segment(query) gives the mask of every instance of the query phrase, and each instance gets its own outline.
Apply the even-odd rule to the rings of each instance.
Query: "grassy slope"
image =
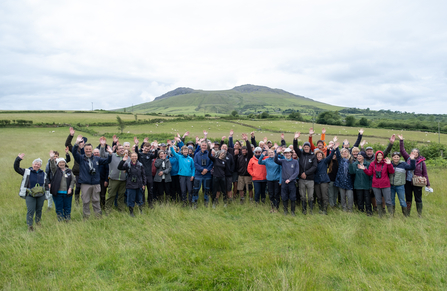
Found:
[[[416,219],[413,209],[412,217],[405,220],[399,212],[394,220],[370,218],[357,213],[348,214],[335,210],[326,217],[318,215],[308,216],[299,215],[295,218],[269,214],[267,206],[231,205],[225,209],[221,206],[214,210],[201,207],[196,211],[175,206],[163,206],[147,211],[133,220],[125,214],[115,213],[101,220],[82,221],[82,208],[74,207],[72,224],[57,223],[54,212],[43,212],[43,227],[31,234],[26,231],[25,217],[26,209],[24,201],[17,196],[21,177],[13,171],[12,164],[18,152],[28,153],[21,166],[28,166],[35,157],[46,160],[49,148],[62,151],[67,132],[66,128],[51,133],[46,129],[0,129],[5,148],[15,148],[0,155],[0,161],[3,165],[0,201],[0,290],[76,290],[84,288],[102,290],[131,289],[220,290],[248,289],[259,290],[321,289],[356,290],[360,289],[407,290],[438,290],[447,288],[445,263],[447,258],[445,242],[447,238],[445,211],[445,171],[430,170],[429,174],[435,193],[424,197],[424,219]],[[33,148],[23,141],[24,136],[33,141]]]
[[[262,92],[242,93],[230,90],[222,91],[200,91],[188,94],[174,96],[164,99],[141,104],[134,106],[134,111],[141,112],[159,112],[169,114],[182,114],[229,113],[233,110],[237,110],[245,105],[258,106],[262,111],[261,105],[270,110],[278,108],[284,109],[299,109],[308,106],[313,106],[327,110],[339,110],[343,108],[303,98],[297,97],[284,93],[282,94]]]

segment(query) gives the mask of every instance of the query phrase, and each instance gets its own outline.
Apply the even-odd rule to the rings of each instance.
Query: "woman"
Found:
[[[407,205],[405,199],[405,191],[406,175],[407,171],[412,171],[415,169],[415,165],[414,154],[410,154],[410,164],[400,161],[401,157],[400,152],[394,152],[392,155],[392,164],[396,173],[390,175],[391,193],[391,198],[393,206],[393,210],[395,210],[395,197],[397,193],[402,210],[403,215],[406,217],[408,216],[407,209]]]
[[[280,198],[280,191],[281,193],[280,184],[281,166],[274,162],[275,153],[273,149],[269,149],[265,144],[263,152],[258,161],[258,165],[263,165],[266,167],[266,171],[267,175],[266,175],[269,197],[271,204],[271,208],[270,213],[276,213],[279,208]],[[268,152],[268,156],[266,159],[264,153]]]
[[[265,192],[267,184],[266,178],[267,174],[265,165],[259,164],[258,161],[260,158],[262,153],[262,149],[260,147],[256,147],[254,151],[254,156],[250,160],[248,164],[247,171],[252,177],[255,193],[255,203],[259,203],[260,198],[262,203],[265,203],[265,199],[266,197]],[[267,157],[263,158],[267,160]]]
[[[157,170],[154,179],[154,183],[157,184],[158,194],[158,199],[160,202],[164,200],[163,199],[164,194],[166,194],[166,202],[169,200],[168,195],[171,195],[170,186],[171,188],[171,181],[172,181],[170,173],[172,168],[169,158],[166,157],[166,152],[161,150],[158,154],[159,158],[155,162],[155,166]],[[171,196],[170,200],[175,202],[175,196]]]
[[[425,162],[425,158],[421,156],[419,150],[415,148],[411,152],[414,156],[416,163],[414,171],[407,171],[407,174],[405,188],[405,192],[408,216],[410,215],[411,207],[414,193],[414,197],[416,204],[416,206],[419,217],[422,215],[422,210],[423,206],[422,199],[422,187],[414,186],[412,180],[414,176],[420,176],[425,177],[427,183],[426,187],[431,189],[426,166]],[[402,135],[398,135],[400,142],[400,151],[405,161],[410,165],[410,155],[405,151],[404,144],[404,139]]]
[[[291,202],[291,215],[295,217],[295,209],[297,194],[295,183],[299,173],[299,161],[292,159],[292,151],[289,147],[284,150],[284,159],[278,159],[278,153],[274,156],[274,162],[281,166],[281,181],[282,185],[281,190],[281,196],[283,203],[284,211],[284,215],[288,215],[288,200],[292,201]],[[305,214],[304,211],[303,209],[303,214]],[[280,151],[280,148],[277,149]]]
[[[394,169],[389,158],[384,158],[382,151],[377,151],[375,155],[375,159],[370,165],[368,169],[363,165],[359,164],[358,168],[364,171],[368,176],[372,176],[372,187],[375,197],[376,201],[382,201],[382,197],[385,197],[385,202],[387,206],[388,211],[391,216],[394,214],[390,196],[391,192],[390,189],[390,185],[389,174],[394,174]],[[378,207],[379,218],[383,216],[383,211],[382,207]]]
[[[127,205],[129,209],[129,213],[131,217],[134,217],[134,207],[136,202],[139,207],[140,213],[142,213],[144,188],[147,183],[144,167],[142,163],[138,161],[138,154],[135,152],[131,152],[130,163],[128,161],[127,163],[128,157],[127,153],[123,158],[118,165],[118,169],[127,172],[126,184],[127,200]]]
[[[356,191],[358,206],[359,211],[364,212],[366,207],[366,212],[367,216],[372,216],[371,198],[370,191],[372,187],[372,181],[371,177],[365,174],[364,171],[358,168],[358,165],[364,165],[365,168],[369,168],[370,164],[369,162],[365,161],[363,154],[358,154],[357,161],[351,164],[349,170],[350,174],[354,176],[354,188]]]
[[[332,150],[328,158],[322,150],[316,149],[315,153],[316,155],[318,165],[315,174],[314,182],[315,184],[315,192],[319,202],[320,214],[327,215],[327,208],[329,203],[328,190],[330,179],[327,173],[328,164],[332,159],[336,150]],[[335,144],[335,147],[338,148],[339,144]]]
[[[329,183],[328,187],[329,205],[332,207],[336,207],[337,203],[337,199],[339,196],[339,188],[334,185],[336,178],[338,170],[338,164],[337,157],[338,156],[334,155],[328,166],[328,175],[330,179],[330,183]]]
[[[53,198],[55,205],[57,217],[59,221],[65,220],[67,223],[71,217],[71,210],[73,189],[76,181],[76,179],[71,170],[67,167],[65,159],[63,158],[54,159],[54,153],[50,151],[50,168],[53,176],[51,185],[50,192],[53,196]]]
[[[212,198],[213,208],[215,208],[218,202],[221,192],[224,196],[224,200],[226,201],[226,197],[225,195],[227,187],[226,184],[226,162],[227,164],[226,157],[226,150],[217,151],[215,155],[219,158],[214,157],[212,153],[213,151],[210,142],[210,149],[208,152],[209,159],[213,162],[214,170],[212,181]]]
[[[173,147],[171,145],[171,152],[174,158],[178,160],[179,166],[179,171],[178,171],[180,187],[182,196],[183,207],[186,207],[187,203],[187,193],[189,193],[189,202],[192,207],[192,182],[194,179],[195,171],[194,160],[188,155],[188,151],[189,151],[187,146],[181,146],[181,154],[176,153]]]
[[[23,153],[18,155],[14,163],[14,170],[19,174],[23,176],[20,188],[19,196],[26,200],[27,212],[26,219],[29,231],[34,231],[33,222],[33,218],[39,227],[42,213],[42,209],[44,202],[50,195],[49,190],[47,176],[45,172],[40,169],[42,165],[42,160],[39,158],[34,160],[31,167],[26,169],[20,168],[20,163],[26,154]]]
[[[342,148],[340,152],[337,146],[335,151],[339,165],[338,171],[334,185],[339,188],[340,193],[341,197],[341,202],[343,211],[352,212],[353,208],[353,188],[351,176],[349,173],[350,160],[351,156],[348,148]]]

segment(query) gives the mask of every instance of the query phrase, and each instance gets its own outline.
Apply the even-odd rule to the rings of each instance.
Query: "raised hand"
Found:
[[[363,135],[364,131],[365,130],[361,129],[359,131],[360,135]]]
[[[107,147],[107,151],[109,154],[113,154],[113,151],[111,147],[109,146]]]
[[[148,141],[148,137],[145,137],[143,141],[145,143],[149,142]]]
[[[70,127],[69,131],[71,136],[74,136],[75,132],[76,131],[72,128],[74,127]]]
[[[280,146],[276,148],[276,150],[278,153],[283,152],[283,148]]]
[[[263,141],[265,142],[263,143],[267,143],[268,139],[267,137],[264,137]]]
[[[180,134],[178,133],[177,132],[177,137],[180,138]]]
[[[415,157],[415,156],[412,152],[409,157],[411,157],[409,158],[413,160]]]
[[[322,134],[325,134],[326,133],[326,129],[324,128],[322,128]]]
[[[171,144],[171,140],[168,139],[166,142],[169,146]]]
[[[205,130],[203,130],[203,133],[206,139],[208,132]]]
[[[268,151],[269,149],[268,145],[266,144],[264,144],[264,151]]]
[[[101,138],[100,136],[100,143],[101,147],[105,147],[106,143],[106,139],[103,135]]]
[[[346,138],[343,142],[344,145],[348,145],[349,143],[349,142]]]
[[[404,140],[403,135],[398,135],[398,136],[400,140]]]
[[[334,136],[333,141],[334,143],[338,141],[338,137],[336,136]]]
[[[281,140],[284,140],[285,136],[283,132],[281,135]]]
[[[387,164],[391,164],[391,160],[387,157],[385,159],[385,163]]]
[[[255,132],[253,130],[250,134],[252,138],[255,137]]]
[[[276,143],[275,142],[273,148],[276,149],[278,148],[278,144]]]
[[[249,140],[248,139],[247,134],[243,133],[242,136],[242,137],[244,140],[245,141]]]
[[[51,150],[49,153],[50,158],[53,160],[55,156],[54,151]]]
[[[358,164],[357,168],[358,166],[358,169],[365,170],[365,166],[362,164]]]
[[[127,161],[128,158],[128,154],[126,153],[123,158],[124,161]]]
[[[197,135],[196,138],[196,144],[199,143],[200,139]]]
[[[294,139],[298,139],[300,136],[300,132],[296,132],[294,136]]]
[[[309,131],[309,135],[312,136],[315,132],[312,127],[311,129],[310,127]]]
[[[138,145],[139,143],[139,141],[137,137],[135,135],[134,140],[135,145]]]
[[[113,142],[116,143],[120,140],[119,139],[116,135],[113,135]]]
[[[69,149],[68,145],[65,149],[66,154],[70,153],[69,152]]]
[[[189,136],[189,131],[188,131],[184,133],[183,138],[186,138],[184,137]]]
[[[82,142],[83,140],[83,136],[82,135],[78,135],[76,140],[76,144],[77,142],[78,144]]]
[[[222,136],[222,140],[223,142],[226,138],[226,136]]]
[[[234,132],[232,128],[230,131],[230,132],[229,136],[232,137],[233,137]]]
[[[19,155],[18,153],[18,157],[21,159],[23,159],[25,155],[24,153],[20,153]]]
[[[397,135],[393,134],[390,139],[390,143],[393,144],[395,142],[396,136]]]
[[[174,138],[177,143],[181,141],[180,137],[176,137]]]
[[[338,143],[340,142],[335,142],[333,147],[334,149],[338,148],[340,144]]]
[[[362,149],[366,143],[366,140],[362,140],[362,143],[361,141],[360,145]]]

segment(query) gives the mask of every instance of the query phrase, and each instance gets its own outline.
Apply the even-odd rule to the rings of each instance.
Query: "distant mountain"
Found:
[[[232,89],[228,90],[211,91],[199,90],[183,87],[170,91],[156,98],[152,101],[133,106],[134,113],[148,113],[153,112],[167,114],[195,114],[200,115],[207,114],[228,114],[235,110],[240,114],[246,114],[267,111],[270,113],[281,112],[285,110],[314,110],[318,111],[325,110],[340,110],[344,108],[320,102],[279,89],[274,89],[264,86],[248,85],[237,86]],[[125,110],[130,113],[133,108],[129,107]]]

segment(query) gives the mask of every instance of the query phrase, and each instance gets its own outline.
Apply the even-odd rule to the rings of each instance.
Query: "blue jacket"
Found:
[[[206,151],[204,152],[200,151],[196,152],[194,156],[195,176],[197,178],[211,178],[211,171],[213,167],[213,163],[209,157],[208,154],[208,150],[204,150]],[[209,170],[208,171],[204,176],[200,173],[205,169]]]
[[[186,157],[175,152],[175,151],[171,146],[171,154],[172,152],[174,158],[177,159],[179,168],[178,175],[181,176],[189,177],[193,177],[195,176],[195,172],[194,161],[190,156],[186,156]]]
[[[349,159],[343,159],[338,148],[337,147],[335,153],[336,153],[339,166],[336,178],[334,185],[339,188],[347,190],[353,190],[353,185],[351,177],[351,173],[350,175],[349,170],[350,163]]]
[[[263,160],[265,156],[262,154],[260,158],[258,160],[258,164],[261,165],[265,165],[267,174],[267,181],[279,181],[280,179],[281,171],[281,167],[279,164],[275,163],[274,158],[270,158]]]
[[[170,173],[171,177],[174,176],[178,176],[179,168],[179,163],[177,159],[173,156],[172,155],[169,159],[172,167]]]
[[[299,171],[299,163],[298,161],[293,159],[289,160],[285,159],[278,159],[278,154],[276,154],[274,160],[274,162],[281,166],[282,170],[281,175],[281,180],[285,182],[287,180],[294,180],[298,177]]]
[[[78,144],[74,144],[72,153],[75,160],[79,165],[79,184],[88,184],[93,185],[100,184],[100,165],[106,165],[110,163],[113,155],[109,155],[108,158],[100,158],[92,155],[90,158],[92,162],[93,167],[97,172],[93,175],[90,174],[89,159],[83,154],[78,153]]]
[[[333,149],[330,154],[326,158],[319,161],[317,159],[317,164],[318,162],[316,173],[315,171],[314,182],[315,184],[328,183],[330,182],[330,179],[327,173],[328,164],[329,164],[332,159],[335,152]]]

